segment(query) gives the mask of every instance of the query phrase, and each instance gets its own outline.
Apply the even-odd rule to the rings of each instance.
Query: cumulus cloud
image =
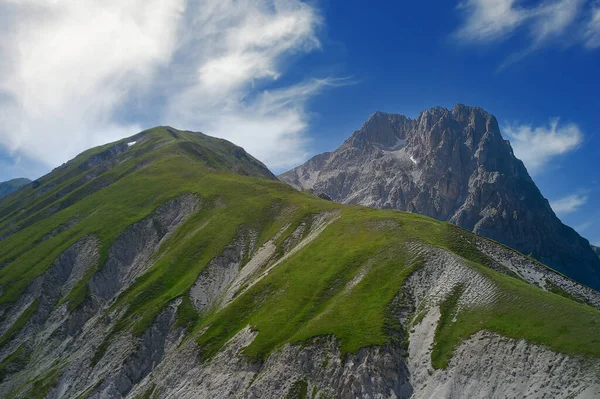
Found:
[[[576,211],[583,205],[587,203],[588,197],[584,195],[573,194],[563,198],[550,202],[550,204],[555,213],[559,215],[564,215],[572,213]]]
[[[504,66],[520,59],[535,50],[558,41],[564,44],[581,43],[590,48],[600,46],[600,12],[597,6],[590,6],[590,2],[586,0],[539,0],[531,2],[526,2],[522,0],[464,0],[459,3],[457,8],[463,17],[463,24],[454,32],[454,37],[462,42],[483,44],[505,40],[518,32],[525,32],[528,38],[529,43],[527,47],[509,56]],[[587,26],[583,30],[580,26]]]
[[[292,58],[320,48],[317,36],[322,21],[316,8],[296,0],[235,1],[231,0],[66,0],[60,1],[0,0],[0,145],[14,157],[23,156],[39,160],[49,166],[54,166],[72,157],[86,148],[133,134],[150,124],[165,124],[227,138],[241,145],[273,167],[285,167],[300,161],[306,144],[306,133],[309,117],[305,110],[305,102],[323,88],[337,83],[329,79],[306,79],[301,82],[282,82],[286,66]]]
[[[504,134],[510,141],[516,156],[523,161],[529,172],[536,174],[544,166],[555,157],[561,155],[565,154],[578,148],[582,142],[584,136],[578,125],[571,123],[560,125],[558,118],[551,120],[548,126],[542,126],[534,127],[528,124],[520,125],[506,125],[503,129]]]
[[[10,153],[23,154],[51,165],[55,165],[89,146],[116,139],[141,129],[137,124],[120,124],[111,119],[112,112],[132,90],[138,89],[152,79],[155,68],[170,58],[176,38],[176,29],[172,26],[182,12],[182,1],[164,2],[160,0],[23,1],[19,2],[3,0],[0,4],[0,11],[6,24],[0,37],[0,55],[4,61],[0,66],[0,141]]]

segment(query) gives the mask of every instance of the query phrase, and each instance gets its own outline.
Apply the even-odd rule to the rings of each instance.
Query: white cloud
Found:
[[[581,11],[585,0],[557,0],[552,1],[546,1],[533,10],[531,17],[531,35],[535,46],[541,45],[547,40],[558,37],[568,32],[568,28],[573,24]]]
[[[579,27],[579,20],[585,18],[591,9],[585,6],[587,0],[540,0],[533,2],[527,2],[520,0],[465,0],[459,3],[458,8],[464,19],[463,23],[454,34],[455,38],[463,41],[477,43],[487,43],[504,40],[518,31],[525,31],[529,36],[529,44],[527,48],[510,56],[507,64],[520,59],[532,51],[559,39],[565,43],[586,42],[585,35]],[[587,39],[588,43],[592,39]]]
[[[552,119],[548,126],[533,127],[530,125],[508,125],[504,126],[503,131],[504,135],[510,140],[512,147],[517,158],[521,159],[531,173],[536,173],[551,160],[555,157],[577,149],[582,142],[584,136],[577,124],[572,123],[559,125],[559,119]]]
[[[457,37],[467,40],[478,41],[488,41],[500,39],[511,33],[515,29],[525,22],[529,17],[529,12],[525,9],[516,7],[517,0],[467,0],[459,3],[458,9],[461,10],[465,17],[464,25],[456,32]]]
[[[0,6],[8,25],[0,37],[0,55],[4,61],[0,66],[1,113],[0,118],[0,142],[10,153],[21,153],[54,166],[85,148],[131,134],[140,128],[135,124],[121,124],[111,120],[111,113],[131,91],[147,83],[153,76],[154,69],[170,58],[176,38],[176,30],[173,23],[180,17],[183,1],[141,0],[108,0],[23,1],[19,2],[2,0]]]
[[[293,154],[304,152],[309,119],[304,107],[305,101],[332,82],[328,80],[309,80],[299,83],[280,82],[286,65],[292,57],[321,47],[316,36],[322,21],[316,9],[297,0],[263,0],[250,2],[227,0],[0,0],[0,146],[15,157],[22,155],[55,166],[89,147],[134,134],[149,123],[171,125],[231,139],[275,167],[289,166],[299,161]],[[146,119],[135,117],[134,111],[151,117]],[[278,83],[277,89],[265,90],[272,83]]]
[[[594,222],[590,221],[586,221],[574,227],[574,228],[578,233],[583,234],[584,230],[585,231],[594,225]]]
[[[559,215],[564,215],[572,213],[576,211],[583,205],[587,203],[588,197],[585,195],[581,195],[575,194],[553,201],[551,201],[550,204],[555,213]]]
[[[596,3],[592,10],[590,19],[588,20],[585,32],[585,43],[588,48],[596,48],[600,47],[600,3]]]
[[[306,158],[305,152],[307,140],[305,134],[309,119],[304,106],[306,101],[327,85],[337,84],[332,79],[312,80],[290,85],[279,85],[277,89],[266,90],[264,84],[279,81],[281,74],[281,67],[286,57],[320,48],[320,43],[315,35],[321,23],[321,19],[314,8],[299,2],[276,2],[272,4],[258,2],[242,3],[230,1],[218,1],[209,13],[197,12],[193,25],[214,27],[197,31],[184,51],[195,54],[193,61],[186,62],[194,67],[184,72],[197,78],[197,84],[182,86],[180,91],[172,98],[168,108],[166,120],[187,128],[200,127],[207,133],[226,138],[240,145],[275,169],[281,169],[298,164]]]
[[[205,127],[206,131],[229,140],[244,147],[261,160],[267,160],[271,168],[280,169],[299,164],[305,160],[308,155],[306,151],[307,139],[303,133],[306,129],[308,118],[304,110],[304,101],[319,92],[323,87],[340,84],[338,80],[326,79],[324,80],[315,80],[272,91],[264,91],[250,101],[237,101],[231,102],[224,98],[221,102],[207,104],[200,101],[192,104],[185,103],[190,98],[197,98],[201,95],[193,89],[188,93],[184,93],[174,102],[175,108],[170,119],[179,120],[185,126],[196,125]],[[203,106],[207,107],[188,116],[177,111],[183,110],[190,111]],[[208,111],[214,107],[216,112]]]

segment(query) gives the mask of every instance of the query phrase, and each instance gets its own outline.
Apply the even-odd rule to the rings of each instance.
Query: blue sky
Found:
[[[221,136],[245,147],[279,173],[317,153],[334,149],[377,110],[417,116],[420,110],[438,105],[450,107],[457,103],[480,106],[497,116],[504,133],[561,219],[595,244],[600,244],[600,74],[600,3],[590,0],[477,0],[426,2],[378,1],[376,7],[362,1],[233,0],[68,0],[52,2],[0,0],[0,180],[21,176],[35,178],[87,148],[130,135],[150,126],[164,124]]]

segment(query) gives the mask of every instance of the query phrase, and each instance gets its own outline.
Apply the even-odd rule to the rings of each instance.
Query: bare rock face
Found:
[[[247,243],[255,241],[256,234],[246,239],[245,235],[238,236],[230,245],[226,247],[221,255],[212,259],[197,279],[190,291],[190,296],[193,306],[200,312],[205,312],[215,305],[216,305],[225,290],[231,285],[238,275],[244,255],[248,254],[250,248],[247,248]]]
[[[149,259],[158,249],[162,240],[183,223],[194,212],[198,209],[199,200],[195,195],[189,194],[170,201],[159,208],[154,215],[130,226],[116,241],[109,250],[108,260],[99,272],[93,275],[89,283],[89,287],[92,294],[105,299],[110,299],[124,287],[132,282],[145,271],[144,268],[148,266]]]
[[[591,247],[592,249],[598,256],[600,259],[600,247],[597,247],[592,245]]]
[[[416,120],[404,116],[377,112],[336,151],[315,156],[304,164],[281,175],[280,179],[299,189],[325,193],[334,201],[420,213],[441,220],[450,222],[483,236],[491,238],[518,250],[593,288],[600,289],[600,260],[590,247],[589,242],[559,220],[531,178],[522,162],[515,157],[509,142],[502,138],[496,118],[482,109],[459,105],[450,110],[439,107],[423,111]]]

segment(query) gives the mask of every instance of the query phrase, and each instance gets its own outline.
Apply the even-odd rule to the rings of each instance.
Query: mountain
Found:
[[[0,183],[0,199],[8,195],[22,187],[32,182],[30,179],[24,178],[18,178],[3,182]]]
[[[350,398],[513,397],[591,398],[600,396],[600,294],[505,246],[452,225],[417,214],[339,204],[294,189],[278,181],[264,165],[231,143],[199,134],[161,126],[84,153],[0,202],[0,398]]]
[[[455,224],[483,236],[491,238],[531,256],[562,273],[596,289],[600,289],[600,261],[590,248],[589,242],[559,220],[531,178],[522,162],[514,156],[510,143],[502,138],[496,118],[480,108],[457,105],[451,110],[438,107],[421,112],[416,120],[400,115],[377,112],[334,152],[317,155],[304,164],[281,175],[280,179],[299,189],[310,189],[324,193],[336,201],[349,204],[358,204],[385,209],[397,209],[418,213]]]

